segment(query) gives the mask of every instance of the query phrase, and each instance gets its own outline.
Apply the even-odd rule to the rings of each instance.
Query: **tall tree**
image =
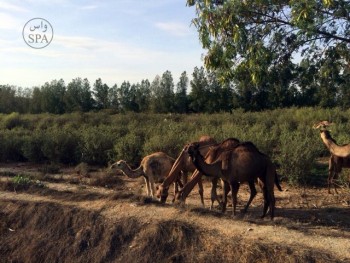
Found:
[[[91,94],[89,81],[85,78],[83,81],[81,78],[76,78],[71,81],[67,86],[67,90],[65,94],[65,98],[66,110],[67,112],[80,111],[86,112],[92,109],[93,103],[92,95]]]
[[[184,113],[188,112],[188,108],[189,104],[188,99],[187,92],[189,81],[189,77],[188,79],[187,74],[185,70],[181,75],[179,81],[176,86],[175,99],[175,111],[179,113]]]
[[[263,0],[259,1],[249,0],[240,1],[230,0],[188,0],[187,5],[196,6],[197,16],[193,21],[198,30],[200,39],[204,48],[208,50],[204,59],[205,65],[208,69],[217,71],[221,81],[228,81],[234,80],[238,87],[239,93],[247,101],[261,97],[258,101],[274,97],[268,95],[276,92],[280,95],[287,96],[294,92],[294,87],[301,85],[292,81],[270,84],[271,80],[266,79],[273,67],[273,74],[284,75],[289,74],[287,67],[275,67],[282,64],[288,67],[299,62],[301,57],[308,60],[308,67],[329,68],[333,66],[328,62],[318,66],[319,60],[327,60],[331,57],[337,65],[332,71],[333,76],[338,75],[343,78],[344,69],[350,64],[350,15],[350,1],[317,0],[301,1],[273,1]],[[315,84],[318,89],[322,86],[322,71],[317,71]],[[287,104],[288,98],[280,98],[272,103],[276,106]],[[296,74],[290,76],[295,80],[301,80]],[[330,101],[320,103],[324,105],[332,105]],[[330,96],[334,96],[334,92],[326,90]],[[244,80],[249,79],[251,83],[242,80],[242,73],[244,76]]]
[[[105,109],[109,108],[109,89],[108,85],[103,83],[101,79],[102,78],[100,78],[96,80],[94,84],[93,93],[95,98],[96,106],[97,109]]]
[[[189,95],[190,100],[190,104],[189,106],[191,111],[198,112],[205,112],[210,95],[209,92],[209,87],[204,68],[202,66],[201,68],[195,67],[193,72],[192,75],[192,79],[190,82],[191,87],[191,91]]]
[[[61,80],[54,80],[49,83],[47,81],[41,88],[41,92],[40,96],[41,100],[40,106],[42,112],[45,112],[57,114],[63,114],[65,111],[65,100],[64,100],[66,89],[63,79],[59,79]]]
[[[161,78],[157,75],[153,81],[150,87],[151,91],[152,101],[151,106],[153,111],[157,113],[163,113],[172,112],[174,109],[174,85],[172,75],[170,71],[167,71],[163,73],[162,78]]]
[[[9,85],[0,85],[0,112],[3,113],[10,113],[17,110],[14,108],[15,104],[15,97],[16,91],[14,87]]]

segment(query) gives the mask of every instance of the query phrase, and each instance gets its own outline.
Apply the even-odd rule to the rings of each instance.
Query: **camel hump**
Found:
[[[199,142],[207,143],[208,144],[212,144],[216,143],[216,140],[213,138],[207,135],[204,135],[200,137]]]

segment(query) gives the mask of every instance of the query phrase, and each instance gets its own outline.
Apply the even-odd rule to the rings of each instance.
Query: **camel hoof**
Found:
[[[240,212],[244,214],[247,212],[247,209],[241,209]]]

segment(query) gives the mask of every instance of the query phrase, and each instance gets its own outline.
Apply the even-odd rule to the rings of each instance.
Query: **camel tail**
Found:
[[[277,187],[279,191],[283,191],[280,185],[279,179],[277,173],[275,173],[275,184]]]

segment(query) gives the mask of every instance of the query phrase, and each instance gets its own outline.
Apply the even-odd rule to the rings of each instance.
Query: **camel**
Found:
[[[282,191],[278,181],[276,170],[270,159],[265,155],[258,151],[254,144],[250,142],[245,142],[243,143],[239,143],[237,146],[230,150],[222,152],[217,160],[210,164],[206,163],[204,158],[199,151],[199,146],[196,144],[191,144],[187,146],[187,151],[191,157],[194,164],[200,172],[206,175],[219,177],[225,181],[226,186],[224,189],[224,207],[226,207],[227,201],[228,185],[232,193],[233,215],[236,215],[237,195],[240,184],[247,181],[251,190],[251,194],[249,199],[242,212],[246,212],[249,206],[256,194],[255,181],[258,177],[262,187],[264,198],[264,204],[262,218],[266,215],[268,208],[270,209],[271,221],[274,217],[275,200],[274,193],[274,185],[276,184],[279,190]]]
[[[350,168],[350,156],[346,156],[349,147],[349,155],[350,153],[350,144],[342,146],[339,146],[336,142],[331,136],[329,131],[325,128],[334,124],[327,121],[321,121],[313,126],[314,129],[320,129],[320,135],[322,140],[325,145],[330,151],[331,155],[328,161],[329,166],[327,182],[328,186],[328,193],[331,193],[330,189],[332,184],[336,193],[338,193],[335,185],[333,180],[338,178],[338,174],[342,171],[342,168]]]
[[[322,121],[312,126],[315,129],[320,129],[320,135],[323,142],[333,156],[334,155],[340,157],[349,157],[350,155],[350,144],[342,145],[343,146],[338,145],[335,141],[330,135],[329,131],[325,128],[330,125],[334,124],[327,121]]]
[[[205,156],[205,160],[207,163],[211,163],[215,161],[220,155],[223,151],[228,150],[236,146],[239,142],[239,140],[235,138],[228,138],[219,144],[211,147],[210,146],[209,150]],[[187,197],[197,182],[201,182],[202,172],[201,174],[197,169],[193,174],[190,181],[186,183],[182,190],[178,192],[176,199],[184,202]],[[214,203],[216,200],[224,210],[223,202],[219,201],[218,198],[216,189],[219,177],[213,177],[212,181],[211,198],[211,204],[210,209],[213,209]],[[224,181],[222,181],[223,189],[227,188]]]
[[[196,169],[191,160],[188,154],[183,149],[173,165],[168,175],[163,182],[163,183],[157,186],[157,196],[163,204],[165,203],[168,196],[168,190],[170,185],[181,177],[181,172],[186,173],[191,172],[195,174],[196,173]],[[205,155],[211,145],[216,144],[216,140],[211,137],[206,135],[200,137],[199,142],[198,142],[202,148],[200,152]],[[203,187],[202,182],[203,181],[199,180],[193,186],[198,183],[200,198],[201,196],[201,202],[204,207]],[[177,192],[175,189],[175,196],[177,196]]]
[[[173,164],[174,164],[175,160],[166,154],[162,152],[157,152],[144,157],[141,162],[140,166],[136,169],[132,170],[128,164],[123,160],[118,161],[109,168],[115,168],[122,171],[124,175],[128,176],[130,178],[137,178],[141,176],[144,177],[147,189],[147,195],[153,198],[155,194],[155,182],[162,180],[167,176],[171,169]]]
[[[342,170],[342,168],[350,168],[350,157],[345,158],[336,156],[335,155],[331,155],[328,162],[329,164],[329,173],[327,181],[328,185],[328,191],[329,195],[331,192],[330,190],[332,184],[336,193],[338,194],[337,187],[336,189],[336,184],[332,181],[335,179],[337,179]],[[350,179],[349,181],[349,188],[350,186]]]

